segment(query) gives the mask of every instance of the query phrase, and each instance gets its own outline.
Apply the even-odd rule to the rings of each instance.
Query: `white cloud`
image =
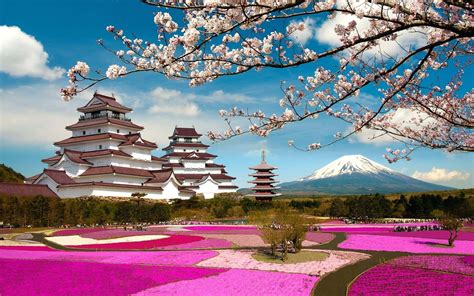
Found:
[[[158,87],[149,93],[152,101],[152,106],[147,110],[151,113],[159,113],[172,114],[186,116],[197,116],[200,112],[199,108],[194,101],[197,97],[193,94],[185,94],[178,90],[177,90]]]
[[[19,77],[28,76],[41,78],[47,80],[54,80],[59,78],[64,74],[65,70],[59,67],[50,68],[48,65],[48,56],[40,42],[36,40],[34,36],[29,35],[24,32],[17,26],[0,26],[0,72],[3,72],[15,77]]]
[[[425,172],[415,171],[412,175],[412,177],[418,179],[430,182],[448,183],[451,181],[464,181],[468,179],[472,175],[468,172],[453,170],[449,170],[441,168],[434,167],[429,171]]]
[[[84,92],[69,102],[65,102],[60,98],[59,91],[61,85],[54,83],[38,83],[32,85],[13,87],[0,89],[0,147],[11,147],[27,145],[32,148],[53,150],[53,143],[71,136],[70,131],[65,130],[65,126],[75,123],[80,115],[76,110],[92,98],[93,90]],[[100,88],[99,92],[108,95],[114,94],[116,99],[126,105],[134,108],[134,112],[129,115],[134,122],[145,127],[142,133],[146,139],[155,142],[162,148],[169,142],[168,137],[172,132],[175,126],[195,126],[198,131],[204,135],[209,131],[218,131],[226,128],[225,122],[218,116],[217,112],[204,110],[197,116],[183,116],[180,112],[156,113],[146,112],[149,106],[145,106],[150,93],[130,93],[121,90]],[[174,97],[169,106],[180,110],[179,97]],[[170,97],[172,92],[167,92]],[[160,150],[155,153],[160,154]]]
[[[438,123],[435,119],[424,113],[405,108],[400,108],[395,111],[386,115],[389,122],[395,124],[400,131],[407,127],[415,131],[419,131],[430,126],[434,127]],[[354,134],[350,141],[368,144],[381,145],[385,145],[391,143],[396,142],[396,137],[384,134],[385,132],[364,128],[362,128],[360,132]],[[349,127],[346,131],[346,133],[352,131],[352,127]]]
[[[341,45],[340,38],[334,31],[336,25],[340,24],[345,26],[354,20],[357,23],[356,28],[360,35],[363,35],[369,28],[369,20],[364,18],[360,19],[356,16],[347,14],[336,13],[334,17],[327,20],[315,29],[315,38],[321,43],[327,44],[334,47]],[[404,31],[398,34],[397,40],[385,41],[380,41],[378,46],[366,52],[371,56],[381,56],[379,55],[386,56],[396,57],[412,46],[420,46],[426,43],[426,36],[420,32],[412,30],[410,31]],[[364,10],[378,10],[376,4],[369,3],[365,1],[360,2],[355,0],[351,0],[350,3],[352,7],[358,7]],[[338,1],[338,7],[345,7],[347,0]]]
[[[297,30],[290,35],[290,39],[302,45],[305,45],[314,35],[315,26],[315,22],[313,19],[307,18],[303,21],[304,25],[304,29],[302,30]],[[300,22],[298,22],[294,21],[290,23],[292,24],[296,24]]]

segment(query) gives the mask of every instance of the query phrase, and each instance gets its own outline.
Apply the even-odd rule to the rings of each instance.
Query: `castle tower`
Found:
[[[279,182],[273,178],[278,175],[273,173],[273,169],[274,170],[278,168],[270,165],[266,161],[265,150],[262,150],[262,158],[261,163],[256,166],[250,168],[251,170],[255,170],[255,173],[248,175],[255,178],[251,181],[248,182],[256,185],[253,187],[249,188],[254,192],[248,195],[254,197],[258,200],[265,201],[272,201],[273,197],[280,196],[280,193],[274,192],[280,188],[274,185]]]
[[[226,174],[225,166],[214,162],[217,156],[207,152],[209,146],[204,144],[200,140],[201,134],[197,132],[194,127],[176,127],[170,137],[170,143],[167,147],[163,148],[166,154],[161,157],[167,161],[162,167],[171,169],[176,177],[185,187],[195,191],[197,193],[203,194],[205,198],[212,198],[217,193],[235,192],[239,188],[232,183],[235,178]]]

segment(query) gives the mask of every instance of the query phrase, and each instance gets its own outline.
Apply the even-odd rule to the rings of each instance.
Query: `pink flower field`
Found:
[[[204,237],[197,236],[183,235],[173,235],[169,237],[161,239],[143,241],[131,242],[123,242],[103,244],[93,244],[81,245],[69,246],[70,248],[79,249],[84,249],[107,250],[138,250],[155,249],[166,246],[184,244],[195,242],[202,240],[204,240]]]
[[[226,295],[230,296],[234,295],[238,296],[271,295],[278,296],[295,295],[310,295],[313,287],[319,278],[317,277],[299,274],[290,274],[265,271],[232,269],[227,271],[211,276],[188,281],[185,280],[163,285],[140,292],[134,295],[161,295],[198,296],[202,295],[215,296]]]
[[[360,250],[385,251],[394,251],[414,253],[428,253],[451,254],[474,254],[474,241],[462,240],[456,240],[453,247],[446,247],[447,240],[435,239],[427,238],[407,237],[389,236],[381,235],[349,234],[346,240],[338,245],[341,249]]]
[[[173,266],[160,266],[117,264],[109,264],[85,262],[56,261],[48,260],[28,260],[0,259],[2,270],[0,277],[0,295],[128,295],[161,285],[184,280],[191,280],[211,276],[226,271],[226,269],[216,269]]]
[[[384,264],[379,265],[367,271],[358,277],[350,287],[348,295],[391,295],[395,296],[404,295],[452,295],[460,296],[474,295],[474,274],[467,275],[458,272],[466,272],[470,270],[461,264],[458,257],[448,258],[452,256],[408,256],[410,257],[399,258]],[[441,258],[440,262],[436,265],[436,260]],[[448,264],[446,267],[442,264]]]

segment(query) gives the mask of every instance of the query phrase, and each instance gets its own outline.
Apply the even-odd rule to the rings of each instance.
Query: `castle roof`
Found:
[[[53,197],[57,198],[58,196],[46,185],[34,184],[14,183],[0,182],[0,195],[12,196],[25,197],[32,197],[40,195],[46,197]]]
[[[229,176],[225,174],[175,174],[176,178],[177,178],[180,180],[201,180],[204,178],[205,178],[210,175],[214,180],[232,180],[236,178]]]
[[[153,178],[154,176],[150,171],[142,169],[125,167],[117,166],[99,166],[97,167],[91,167],[89,168],[83,173],[79,176],[103,175],[108,174],[117,174],[133,176]]]
[[[107,124],[111,124],[126,127],[132,129],[141,130],[145,129],[143,127],[135,124],[130,121],[118,119],[111,117],[100,117],[98,118],[86,120],[81,120],[74,124],[67,126],[66,129],[71,130],[79,129],[81,128],[85,128]]]
[[[161,157],[164,158],[175,157],[179,157],[183,159],[193,159],[192,156],[195,155],[195,160],[196,158],[201,159],[208,159],[217,157],[218,156],[209,153],[193,152],[171,152],[173,153],[169,153]]]
[[[57,146],[73,144],[84,142],[95,141],[107,139],[113,139],[119,141],[125,142],[129,140],[128,139],[127,137],[123,135],[112,133],[104,133],[100,134],[88,135],[83,136],[71,137],[61,141],[56,142],[53,144]]]
[[[185,128],[175,127],[175,128],[172,135],[168,138],[171,139],[179,137],[185,137],[198,138],[203,135],[198,133],[197,132],[194,127],[190,128]]]
[[[155,143],[145,140],[141,137],[140,133],[135,133],[137,134],[133,134],[125,135],[125,137],[128,140],[118,146],[129,146],[133,145],[140,146],[146,148],[156,149],[157,147],[157,145]]]
[[[76,183],[72,178],[67,175],[65,171],[61,170],[45,169],[44,169],[43,173],[49,177],[55,182],[60,185],[67,184],[72,184]]]
[[[113,110],[125,113],[131,112],[132,109],[124,106],[117,102],[115,98],[108,96],[100,94],[96,92],[91,100],[84,106],[77,109],[78,111],[83,113],[96,111],[103,110]]]
[[[188,147],[195,148],[207,148],[210,146],[208,145],[203,144],[200,142],[190,143],[176,142],[172,142],[166,147],[161,150],[165,150],[165,151],[175,147],[186,148],[190,148]]]

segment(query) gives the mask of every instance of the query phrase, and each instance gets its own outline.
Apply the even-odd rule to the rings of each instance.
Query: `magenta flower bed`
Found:
[[[165,246],[183,244],[204,240],[204,237],[197,236],[177,235],[173,235],[167,238],[146,241],[130,242],[113,243],[105,244],[89,244],[85,245],[69,246],[70,248],[81,249],[86,249],[109,250],[137,250],[154,249]]]
[[[465,257],[464,258],[464,262],[470,265],[470,266],[474,266],[474,256],[467,256]]]
[[[68,229],[60,230],[55,232],[50,236],[65,236],[76,235],[80,235],[88,233],[101,231],[105,231],[108,229],[102,228],[75,228],[73,229]]]
[[[332,241],[334,239],[334,235],[329,233],[313,232],[307,232],[306,235],[305,239],[312,242],[316,242],[322,244]]]
[[[414,237],[425,238],[442,239],[447,240],[449,237],[449,233],[450,232],[442,230],[444,231],[427,231],[405,232],[397,232],[383,233],[383,235],[397,236],[402,237]],[[467,240],[474,241],[474,232],[472,232],[460,231],[457,239],[460,240]]]
[[[217,256],[219,252],[210,250],[188,251],[175,251],[149,252],[132,251],[128,252],[115,252],[111,251],[95,252],[60,251],[55,252],[39,251],[8,250],[0,252],[0,258],[7,259],[38,260],[69,261],[77,261],[101,263],[124,264],[136,264],[159,265],[181,265],[188,266],[196,264],[204,260]]]
[[[311,295],[311,291],[318,279],[318,277],[300,274],[293,274],[265,271],[232,269],[209,277],[201,277],[198,279],[190,281],[181,281],[149,289],[137,294],[141,296],[148,295],[168,295],[191,296],[199,296],[203,295],[210,296],[219,296],[224,295],[228,296],[263,295],[281,296],[294,295]]]
[[[33,251],[58,251],[58,250],[50,248],[46,246],[0,246],[0,250],[14,250]]]
[[[444,273],[418,268],[396,266],[389,264],[383,264],[367,271],[357,278],[355,282],[350,286],[348,295],[371,295],[386,296],[391,295],[395,296],[406,295],[455,295],[459,296],[464,295],[474,295],[474,278],[459,274]]]
[[[220,234],[218,233],[225,234],[255,234],[259,235],[260,231],[254,226],[187,226],[189,227],[184,227],[184,229],[190,230],[196,233],[213,233]]]
[[[411,237],[403,237],[384,235],[351,234],[350,234],[349,234],[346,240],[338,245],[342,249],[361,250],[388,251],[396,251],[414,253],[424,253],[459,254],[474,254],[474,241],[460,240],[455,241],[454,247],[446,247],[447,240]]]
[[[128,230],[126,231],[122,229],[109,229],[105,230],[92,232],[88,232],[80,235],[80,236],[85,238],[102,239],[107,239],[124,237],[133,236],[147,235],[160,234],[164,234],[164,231],[155,230],[141,231],[130,231]]]
[[[229,241],[224,239],[206,238],[206,239],[195,242],[188,243],[184,244],[172,245],[161,247],[159,248],[162,249],[168,250],[179,249],[201,249],[222,248],[231,248],[233,244]]]
[[[329,232],[338,232],[359,233],[374,232],[378,233],[385,232],[389,232],[393,231],[393,227],[327,227],[323,226],[320,231]]]
[[[432,255],[416,255],[412,256],[405,256],[397,258],[388,262],[389,264],[397,266],[401,266],[419,268],[429,269],[449,272],[456,273],[460,273],[474,276],[474,267],[466,262],[466,256],[450,256],[440,255],[436,256]],[[467,256],[470,257],[474,257],[474,256]]]
[[[184,280],[191,280],[214,275],[227,271],[227,269],[214,269],[191,267],[167,266],[139,266],[120,264],[107,264],[84,262],[62,262],[46,260],[22,260],[0,259],[2,270],[0,274],[0,294],[5,296],[12,295],[18,296],[23,295],[128,295],[161,285]]]

